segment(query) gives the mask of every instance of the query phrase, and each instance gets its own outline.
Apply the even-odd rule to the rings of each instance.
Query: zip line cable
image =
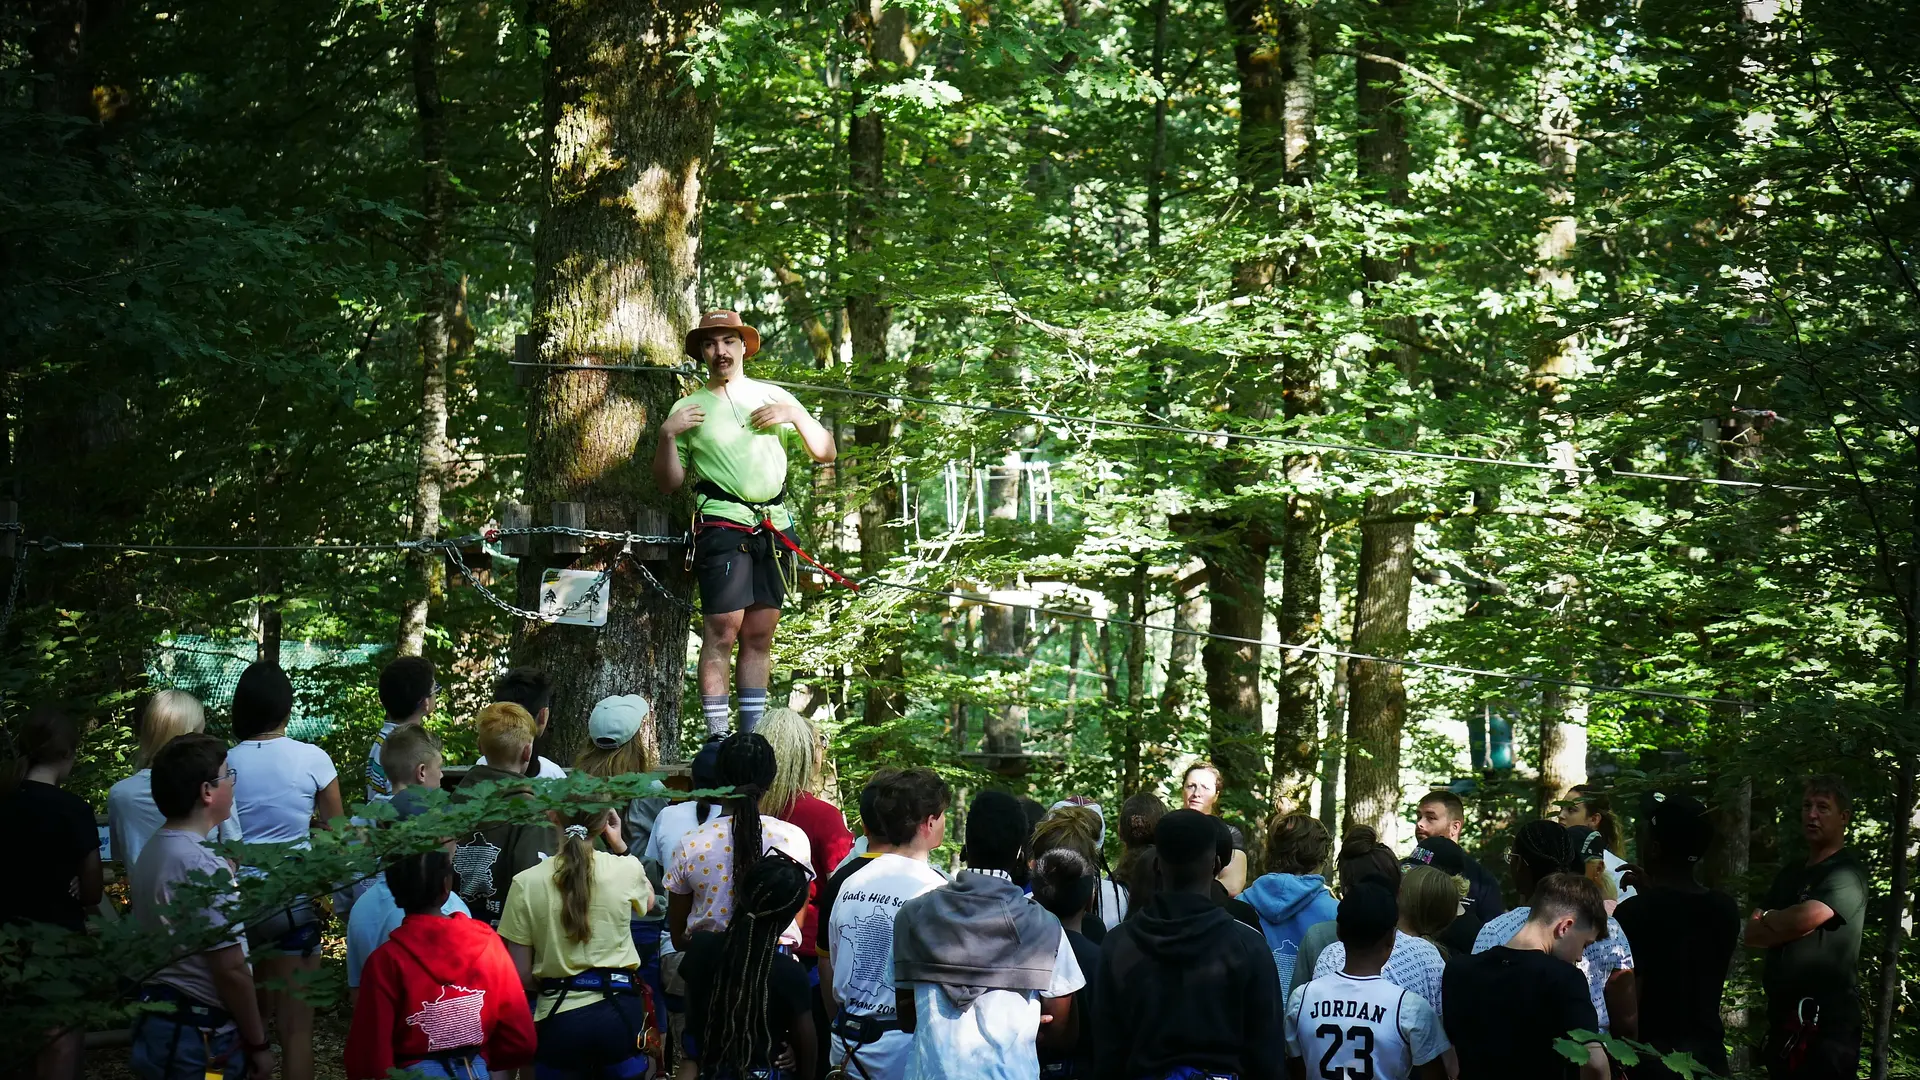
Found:
[[[1626,470],[1599,469],[1589,466],[1572,466],[1471,455],[1341,443],[1078,415],[1048,413],[969,402],[957,402],[902,393],[863,390],[847,387],[757,378],[753,380],[784,388],[875,400],[897,401],[1049,422],[1218,438],[1301,449],[1471,464],[1535,471],[1650,480],[1708,486],[1830,494],[1829,488]],[[510,366],[565,371],[600,371],[669,374],[698,379],[698,372],[693,368],[646,365],[559,364],[511,360]]]
[[[1651,698],[1711,706],[1750,707],[1752,703],[1671,692],[1368,654],[1330,647],[1272,641],[1175,626],[1167,627],[1062,608],[1002,601],[983,594],[945,590],[869,576],[857,582],[906,592],[1110,625],[1241,644],[1445,673],[1632,697]],[[462,547],[506,536],[552,534],[652,545],[684,546],[689,538],[573,528],[567,525],[496,529],[446,539],[367,544],[250,545],[102,543],[65,542],[49,536],[40,540],[21,539],[24,547],[49,551],[190,552],[216,553],[275,551],[287,552],[446,551],[462,573],[491,603],[518,617],[551,622],[552,616],[512,606],[478,583],[459,554]],[[640,561],[623,550],[602,572],[599,580],[568,609],[579,607],[595,598],[618,562],[627,560],[639,569],[650,585],[690,615],[692,609],[663,585]],[[0,523],[0,531],[22,532],[18,523]],[[803,567],[808,573],[825,576],[814,567]]]

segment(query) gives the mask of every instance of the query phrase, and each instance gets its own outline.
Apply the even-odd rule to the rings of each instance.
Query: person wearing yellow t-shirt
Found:
[[[735,680],[740,695],[740,730],[750,732],[766,708],[771,646],[794,557],[777,536],[793,527],[784,503],[787,487],[788,443],[795,435],[813,462],[830,463],[837,453],[832,434],[783,389],[747,378],[743,362],[759,351],[759,333],[732,311],[717,311],[707,314],[685,337],[686,354],[706,365],[707,377],[703,387],[675,402],[660,429],[653,462],[654,479],[664,493],[678,492],[693,472],[697,511],[694,566],[702,603],[702,642],[698,670],[704,717],[710,734],[726,730],[730,713],[729,666],[737,645]]]
[[[539,1074],[552,1080],[568,1080],[572,1077],[650,1075],[635,1058],[648,1058],[655,1052],[645,1039],[650,1021],[638,955],[631,933],[631,918],[649,912],[654,894],[640,861],[627,856],[617,810],[588,810],[555,821],[563,826],[563,839],[556,855],[513,876],[498,930],[533,1005]],[[596,850],[596,838],[607,844],[608,851]]]

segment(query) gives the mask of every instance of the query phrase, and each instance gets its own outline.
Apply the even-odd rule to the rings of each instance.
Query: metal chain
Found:
[[[553,614],[521,608],[503,599],[477,579],[462,557],[458,547],[449,542],[445,549],[462,576],[488,601],[500,609],[520,618],[532,621],[553,622],[595,601],[608,582],[615,563],[610,563],[584,594]]]
[[[523,527],[490,529],[483,535],[484,540],[507,536],[530,535],[564,535],[648,545],[686,545],[689,541],[685,534],[670,536],[578,528],[568,526],[549,525]]]
[[[692,615],[695,609],[689,601],[682,599],[667,588],[646,565],[637,559],[631,557],[631,553],[623,553],[623,557],[627,558],[649,584],[667,601],[685,614]]]

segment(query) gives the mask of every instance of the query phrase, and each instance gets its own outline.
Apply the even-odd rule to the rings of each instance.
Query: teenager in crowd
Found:
[[[1486,923],[1476,937],[1474,952],[1479,954],[1506,942],[1522,929],[1530,917],[1530,899],[1538,884],[1552,874],[1579,873],[1578,861],[1566,829],[1554,821],[1529,821],[1517,831],[1508,858],[1509,873],[1524,904]],[[1618,923],[1605,915],[1602,899],[1600,931],[1585,951],[1583,966],[1588,979],[1590,997],[1601,1032],[1632,1038],[1637,1037],[1638,998],[1634,982],[1632,948]]]
[[[1623,829],[1613,810],[1610,798],[1599,787],[1590,784],[1573,787],[1568,798],[1560,804],[1559,822],[1568,828],[1583,827],[1591,830],[1599,837],[1595,842],[1597,855],[1604,863],[1603,872],[1612,882],[1615,902],[1632,896],[1632,890],[1621,881],[1626,861],[1619,853],[1625,850]]]
[[[382,767],[394,788],[391,804],[401,820],[426,811],[418,793],[438,787],[442,762],[440,741],[422,725],[408,725],[397,729],[389,736],[382,752]],[[351,907],[346,928],[346,974],[350,1000],[356,999],[368,958],[402,924],[407,913],[402,903],[391,890],[385,872],[375,877]],[[450,886],[439,910],[442,915],[472,914],[464,901]],[[452,869],[451,850],[447,866]]]
[[[575,769],[590,776],[605,778],[647,774],[655,769],[655,759],[648,745],[646,730],[652,718],[652,706],[646,697],[638,694],[609,696],[596,703],[588,717],[588,745],[574,758]],[[665,795],[630,799],[622,815],[622,835],[626,853],[640,857],[648,847],[658,815],[670,804]],[[536,740],[540,727],[536,716]]]
[[[508,670],[496,681],[493,698],[497,702],[508,702],[519,705],[533,717],[536,740],[546,733],[550,721],[553,690],[551,682],[544,672],[532,667],[521,667]],[[535,779],[565,779],[568,771],[544,756],[535,754],[528,774]]]
[[[337,771],[324,749],[286,736],[294,700],[293,687],[284,672],[271,662],[257,662],[242,671],[231,705],[233,733],[238,741],[227,757],[234,777],[234,810],[249,843],[308,847],[314,827],[324,828],[343,812]],[[282,1056],[282,1080],[313,1080],[313,1007],[293,985],[320,969],[320,913],[309,898],[300,898],[281,911],[247,925],[248,942],[254,950],[273,948],[279,954],[261,958],[255,965],[259,980],[287,988],[262,992],[262,1011],[276,1029]],[[265,873],[263,866],[242,872]]]
[[[1664,1052],[1685,1051],[1718,1076],[1731,1074],[1720,1008],[1729,966],[1741,929],[1737,903],[1730,895],[1704,887],[1697,878],[1698,865],[1713,843],[1713,829],[1705,807],[1688,796],[1650,793],[1642,803],[1641,819],[1645,828],[1641,867],[1628,867],[1635,894],[1619,903],[1614,916],[1632,945],[1640,1002],[1640,1038]],[[1675,1075],[1657,1061],[1644,1060],[1633,1072],[1638,1080],[1665,1080]]]
[[[896,1009],[902,1028],[913,1035],[906,1075],[911,1080],[959,1077],[1001,1080],[1038,1080],[1037,1050],[1058,1052],[1075,1046],[1078,1019],[1072,1004],[1086,981],[1058,920],[1026,895],[1014,877],[1026,875],[1027,817],[1019,802],[1007,793],[989,790],[977,795],[968,811],[963,858],[968,866],[952,882],[906,901],[896,917],[893,945]]]
[[[1443,937],[1455,923],[1463,897],[1464,881],[1432,866],[1416,865],[1405,868],[1397,900],[1400,913],[1400,928],[1404,933],[1434,946],[1443,961],[1455,952],[1466,954],[1472,949],[1450,950]]]
[[[1155,831],[1155,848],[1166,888],[1107,936],[1093,999],[1093,1018],[1098,1034],[1095,1075],[1104,1080],[1227,1074],[1243,1080],[1278,1080],[1284,1073],[1283,1002],[1272,957],[1261,934],[1236,921],[1210,898],[1219,865],[1215,822],[1196,811],[1178,810],[1163,816]]]
[[[1189,766],[1182,777],[1183,808],[1212,816],[1216,815],[1219,800],[1222,794],[1223,777],[1219,769],[1209,762],[1201,761]],[[1218,877],[1230,897],[1237,897],[1247,884],[1248,870],[1245,835],[1238,827],[1229,824],[1233,857]]]
[[[1127,906],[1126,891],[1109,877],[1098,872],[1105,862],[1103,854],[1104,823],[1096,807],[1069,804],[1053,807],[1035,829],[1028,841],[1029,856],[1036,861],[1047,852],[1063,848],[1073,850],[1096,868],[1095,917],[1087,928],[1087,935],[1096,945],[1102,941],[1107,930],[1125,917]]]
[[[1397,895],[1402,877],[1400,863],[1390,848],[1379,840],[1377,834],[1369,826],[1357,825],[1348,830],[1336,858],[1337,878],[1343,895],[1365,880],[1373,880]],[[1318,959],[1322,951],[1337,940],[1337,922],[1330,920],[1310,926],[1302,939],[1293,970],[1291,983],[1282,989],[1287,994],[1314,978]]]
[[[1745,945],[1766,950],[1763,978],[1768,1014],[1767,1065],[1773,1080],[1854,1077],[1858,1069],[1861,1017],[1856,979],[1869,887],[1862,863],[1844,844],[1852,810],[1847,786],[1836,776],[1815,776],[1803,785],[1800,828],[1808,850],[1804,863],[1784,866],[1745,926]]]
[[[718,765],[722,785],[734,791],[724,801],[725,814],[686,833],[667,867],[665,882],[668,893],[667,923],[676,949],[685,949],[691,932],[725,930],[732,919],[734,882],[742,880],[764,852],[777,847],[811,869],[807,838],[795,825],[761,814],[759,800],[776,778],[777,766],[770,743],[756,732],[742,732],[728,737],[719,748]],[[796,925],[782,938],[784,944],[797,945],[800,935]]]
[[[232,884],[232,869],[204,841],[233,810],[235,777],[228,764],[229,753],[220,740],[199,732],[176,736],[157,751],[151,762],[151,793],[165,821],[146,843],[128,879],[134,917],[147,933],[171,938],[181,959],[159,971],[140,987],[139,997],[154,1010],[141,1012],[133,1024],[130,1068],[140,1080],[206,1080],[211,1076],[271,1078],[275,1064],[241,930],[230,922],[230,908],[237,903],[237,890],[212,898],[206,906],[188,914],[194,924],[172,928],[160,912],[196,874]]]
[[[1336,922],[1344,960],[1340,967],[1293,991],[1287,1004],[1286,1031],[1291,1075],[1303,1079],[1311,1067],[1315,1077],[1365,1077],[1371,1080],[1408,1080],[1417,1074],[1424,1080],[1443,1080],[1448,1074],[1442,1058],[1451,1049],[1438,1014],[1424,998],[1384,978],[1381,970],[1398,947],[1396,925],[1401,919],[1394,896],[1378,883],[1364,881],[1339,902]]]
[[[878,772],[862,793],[862,817],[869,834],[871,857],[846,864],[856,869],[828,892],[822,953],[823,979],[831,990],[827,1005],[833,1016],[830,1062],[859,1080],[898,1080],[904,1075],[911,1036],[900,1028],[893,951],[896,916],[907,901],[945,884],[947,879],[929,864],[930,854],[944,842],[950,793],[946,783],[928,769]]]
[[[612,695],[596,703],[588,718],[588,745],[573,759],[576,770],[600,779],[651,773],[654,764],[647,731],[653,710],[644,695]],[[640,960],[640,973],[652,992],[656,1026],[664,1032],[671,1026],[660,946],[667,939],[664,911],[642,913],[631,920],[631,930]],[[666,796],[630,797],[622,814],[622,853],[641,859],[644,871],[644,854],[661,811],[670,804]]]
[[[1088,985],[1097,981],[1101,948],[1085,936],[1082,928],[1096,920],[1098,874],[1093,864],[1077,851],[1062,846],[1041,854],[1032,865],[1032,898],[1060,921],[1065,937]],[[1098,1037],[1084,1000],[1076,1009],[1078,1034],[1071,1049],[1039,1049],[1040,1077],[1044,1080],[1079,1080],[1092,1077],[1094,1048]]]
[[[642,856],[642,863],[657,895],[664,895],[665,866],[687,833],[720,815],[722,811],[717,801],[701,798],[671,803],[658,812]],[[671,936],[663,928],[660,939],[660,978],[667,1018],[667,1046],[670,1059],[681,1055],[686,1019],[686,986],[679,972],[684,955],[676,950]],[[709,736],[689,765],[694,790],[713,790],[722,786],[718,772],[718,753],[725,736]]]
[[[705,931],[692,935],[682,969],[688,991],[689,1031],[693,1034],[700,1076],[706,1080],[750,1080],[754,1077],[813,1079],[816,1075],[817,1058],[808,973],[797,960],[779,947],[779,938],[807,902],[814,876],[809,869],[775,849],[756,862],[741,883],[733,922],[724,933]],[[792,1071],[774,1071],[774,1062],[789,1057],[794,1064]]]
[[[1608,1080],[1608,1060],[1598,1044],[1588,1045],[1588,1061],[1576,1066],[1554,1047],[1573,1030],[1599,1031],[1600,1023],[1578,965],[1607,922],[1598,889],[1582,875],[1556,872],[1531,883],[1530,902],[1520,928],[1502,944],[1450,964],[1444,977],[1448,1004],[1442,1019],[1459,1061],[1459,1080]]]
[[[151,791],[151,762],[162,746],[179,734],[204,731],[206,722],[203,704],[190,694],[173,688],[157,692],[144,708],[139,726],[135,773],[111,786],[107,801],[111,857],[130,871],[148,838],[163,824],[164,816],[154,803]],[[243,834],[231,814],[208,839],[223,842],[240,840]]]
[[[378,695],[386,718],[370,749],[366,769],[366,787],[368,800],[391,797],[392,787],[379,762],[386,739],[401,726],[420,724],[431,714],[439,690],[434,665],[423,656],[405,656],[394,660],[382,669],[378,678]]]
[[[1402,877],[1396,900],[1397,921],[1395,940],[1381,972],[1385,981],[1421,996],[1437,1015],[1445,1015],[1442,981],[1446,963],[1438,947],[1418,933],[1419,926],[1414,920],[1414,904],[1409,902],[1418,879],[1427,879],[1431,888],[1432,878],[1439,878],[1449,892],[1452,887],[1445,875],[1428,867],[1418,867]],[[1311,978],[1319,979],[1343,970],[1347,960],[1345,944],[1337,938],[1318,953]]]
[[[654,896],[639,860],[594,848],[596,838],[616,846],[621,843],[621,813],[610,810],[582,810],[564,818],[553,815],[562,832],[556,855],[514,875],[498,928],[526,991],[532,996],[538,1039],[536,1060],[542,1080],[574,1080],[597,1076],[638,1077],[649,1067],[645,1036],[653,1023],[630,926],[632,916],[649,911]]]
[[[1603,837],[1599,832],[1585,825],[1576,825],[1567,827],[1568,841],[1574,852],[1574,869],[1591,880],[1601,891],[1606,909],[1611,916],[1619,901],[1620,893],[1618,882],[1606,869],[1606,852],[1603,846]]]
[[[73,769],[82,733],[82,725],[60,708],[43,705],[30,710],[15,741],[16,770],[0,799],[0,812],[9,824],[0,851],[13,875],[6,889],[0,889],[0,923],[40,923],[73,934],[85,933],[85,916],[96,911],[103,893],[103,875],[94,812],[84,799],[60,789]],[[79,1073],[83,1049],[83,1032],[74,1029],[56,1034],[39,1056],[35,1071],[42,1080],[73,1080]]]
[[[486,822],[458,839],[454,865],[458,880],[457,890],[475,917],[495,927],[499,926],[511,883],[523,871],[537,864],[556,845],[552,826],[514,821]],[[482,761],[471,768],[451,797],[456,803],[471,798],[473,790],[487,783],[505,784],[510,795],[520,799],[531,795],[524,771],[531,758],[535,727],[532,717],[523,707],[505,702],[488,705],[476,716],[475,728]],[[624,853],[623,841],[618,834],[609,842]]]
[[[823,878],[842,862],[853,848],[854,838],[840,810],[814,794],[825,746],[812,722],[794,709],[782,707],[769,709],[754,731],[769,742],[776,760],[776,776],[759,802],[761,813],[796,826],[807,838],[810,864]],[[817,963],[818,912],[816,888],[801,916],[801,942],[795,954],[810,970]]]
[[[450,846],[390,861],[382,876],[406,918],[368,958],[345,1049],[345,1072],[348,1080],[384,1080],[392,1069],[407,1071],[418,1077],[451,1080],[486,1080],[490,1069],[503,1073],[533,1063],[536,1044],[533,1022],[517,970],[500,939],[489,927],[461,913],[445,914],[454,876]]]
[[[1128,894],[1129,911],[1138,910],[1149,897],[1141,894],[1154,892],[1157,866],[1149,865],[1143,874],[1141,864],[1152,856],[1154,829],[1169,808],[1158,796],[1150,792],[1141,792],[1127,798],[1122,804],[1118,821],[1118,834],[1123,849],[1114,869],[1113,878]]]
[[[1291,986],[1293,969],[1304,936],[1311,926],[1335,918],[1336,906],[1322,874],[1330,851],[1330,838],[1324,826],[1312,816],[1296,814],[1275,817],[1269,828],[1265,848],[1265,873],[1255,879],[1242,895],[1258,914],[1261,930],[1271,952],[1282,987]]]
[[[1465,875],[1467,856],[1455,842],[1441,835],[1432,835],[1419,840],[1416,846],[1402,861],[1403,872],[1417,866],[1429,866],[1452,879],[1456,892],[1453,917],[1439,932],[1428,936],[1449,956],[1470,954],[1482,923],[1474,914],[1467,897],[1471,886]],[[1428,913],[1423,911],[1421,923],[1425,925]]]
[[[1444,789],[1436,789],[1423,796],[1416,809],[1415,832],[1417,841],[1432,836],[1443,837],[1459,845],[1466,821],[1464,804],[1457,794]],[[1468,911],[1483,925],[1505,912],[1505,904],[1500,883],[1495,875],[1463,851],[1464,869],[1462,876],[1469,882]]]

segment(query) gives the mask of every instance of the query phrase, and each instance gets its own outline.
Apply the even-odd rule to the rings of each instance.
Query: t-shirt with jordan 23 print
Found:
[[[872,858],[844,882],[831,908],[828,924],[822,932],[833,967],[833,990],[844,1014],[890,1021],[897,1014],[892,950],[895,918],[906,901],[947,884],[947,878],[927,862],[890,852]],[[844,1063],[851,1048],[855,1054],[857,1070],[849,1069],[849,1075],[864,1080],[897,1080],[904,1075],[914,1036],[896,1029],[871,1042],[851,1046],[836,1034],[831,1040],[830,1059],[836,1066]]]
[[[733,834],[732,815],[722,815],[688,831],[681,840],[665,870],[664,887],[670,893],[693,896],[687,929],[689,934],[702,931],[725,932],[731,922],[734,900],[732,838]],[[763,852],[778,848],[811,870],[809,840],[797,826],[763,814],[759,819]],[[800,941],[798,918],[780,938],[782,944],[795,945]]]
[[[1381,976],[1353,976],[1341,971],[1317,978],[1293,991],[1285,1012],[1288,1055],[1305,1060],[1309,1076],[1376,1078],[1380,1080],[1408,1080],[1415,1066],[1429,1064],[1451,1047],[1437,1014],[1422,996]]]
[[[1608,917],[1608,938],[1596,941],[1587,947],[1578,966],[1588,985],[1589,995],[1598,1018],[1599,1032],[1610,1033],[1609,1017],[1605,1000],[1605,987],[1615,971],[1633,969],[1635,965],[1631,948],[1624,930],[1614,918]],[[1521,906],[1503,913],[1483,926],[1476,937],[1474,954],[1483,953],[1496,946],[1505,945],[1524,925],[1530,913],[1530,906]]]
[[[1445,962],[1437,947],[1430,942],[1396,929],[1394,946],[1380,977],[1390,984],[1420,995],[1436,1016],[1443,1016],[1442,981],[1445,969]],[[1318,981],[1344,971],[1346,960],[1345,944],[1336,940],[1324,948],[1316,959],[1312,978]]]

